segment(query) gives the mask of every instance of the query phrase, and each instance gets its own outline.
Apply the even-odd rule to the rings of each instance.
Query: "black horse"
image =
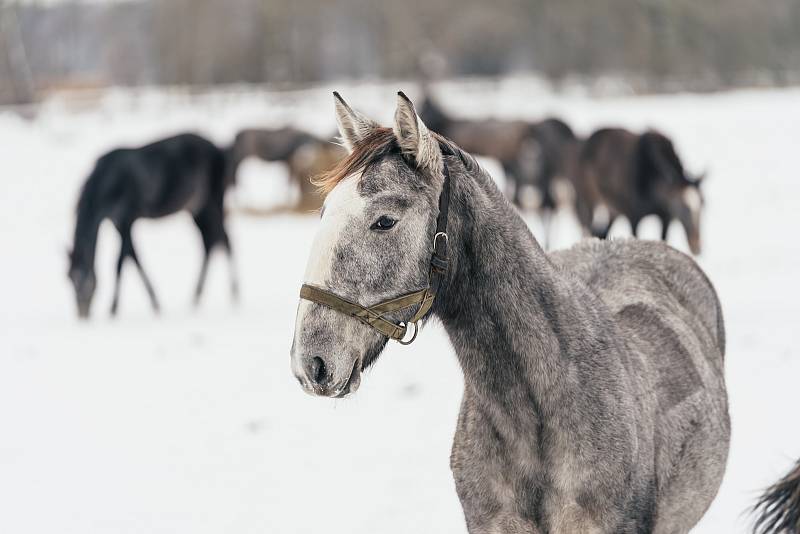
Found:
[[[666,240],[669,224],[674,219],[679,220],[685,230],[691,251],[698,255],[701,249],[700,218],[703,200],[700,188],[703,176],[695,177],[686,172],[669,138],[655,130],[638,134],[619,128],[604,128],[593,133],[583,145],[580,156],[580,170],[573,175],[576,194],[576,209],[579,220],[586,232],[605,239],[614,220],[622,214],[630,221],[634,234],[638,234],[639,224],[644,217],[653,214],[658,216],[662,222],[662,239]]]
[[[73,248],[69,254],[69,277],[75,289],[78,312],[81,318],[88,317],[96,282],[94,263],[98,230],[103,220],[110,219],[121,236],[121,248],[116,269],[116,279],[111,314],[115,315],[118,308],[121,270],[126,258],[130,258],[136,266],[143,280],[155,312],[160,308],[152,285],[141,265],[134,248],[131,235],[132,224],[139,218],[158,218],[183,210],[190,211],[202,235],[205,254],[195,293],[195,304],[199,301],[205,280],[210,253],[216,245],[222,245],[232,262],[230,242],[224,224],[223,204],[225,191],[230,182],[226,172],[226,153],[204,137],[187,133],[168,138],[139,148],[124,148],[113,150],[99,158],[83,187],[79,197]],[[238,293],[236,278],[231,268],[231,290],[235,298]]]

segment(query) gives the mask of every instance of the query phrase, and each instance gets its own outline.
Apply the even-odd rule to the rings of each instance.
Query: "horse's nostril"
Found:
[[[311,362],[310,369],[310,377],[312,381],[322,386],[326,381],[327,377],[327,370],[324,361],[318,357],[314,357]]]

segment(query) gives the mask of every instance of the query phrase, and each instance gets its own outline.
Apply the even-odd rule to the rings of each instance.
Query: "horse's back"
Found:
[[[659,241],[631,239],[618,239],[608,240],[586,239],[568,249],[555,252],[550,256],[555,262],[582,279],[597,293],[616,316],[632,307],[650,308],[670,315],[681,309],[686,317],[698,331],[710,334],[719,355],[721,365],[725,349],[725,338],[724,325],[720,304],[715,290],[708,278],[692,258]]]
[[[659,499],[658,527],[655,532],[684,531],[702,516],[715,495],[721,481],[727,456],[730,430],[723,369],[725,334],[720,305],[713,286],[694,260],[661,242],[626,239],[622,240],[586,240],[567,250],[550,255],[555,263],[584,282],[605,303],[628,350],[627,365],[632,384],[639,392],[641,405],[651,414],[655,423],[653,441]]]
[[[185,209],[194,213],[201,211],[213,198],[220,202],[225,186],[225,156],[223,151],[212,142],[197,134],[185,133],[157,141],[139,148],[128,149],[120,154],[116,170],[121,176],[131,201],[136,203],[141,216],[148,217],[160,217]]]

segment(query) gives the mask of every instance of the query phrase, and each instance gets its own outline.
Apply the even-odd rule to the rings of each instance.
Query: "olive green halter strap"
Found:
[[[352,302],[324,289],[308,284],[303,284],[300,293],[301,298],[327,307],[355,318],[389,338],[396,340],[403,344],[409,344],[414,341],[417,335],[419,321],[429,312],[440,289],[443,277],[447,273],[448,261],[448,248],[447,221],[449,209],[450,175],[445,163],[443,187],[439,199],[439,212],[433,242],[434,251],[430,262],[429,287],[421,290],[383,301],[368,307]],[[390,313],[407,309],[413,306],[418,306],[417,311],[407,323],[396,323],[384,317]],[[404,341],[410,324],[414,325],[413,335],[410,340]]]

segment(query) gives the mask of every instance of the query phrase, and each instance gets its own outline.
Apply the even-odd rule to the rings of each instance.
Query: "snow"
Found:
[[[238,127],[293,124],[327,136],[335,127],[329,87],[292,92],[242,90],[201,95],[152,89],[110,92],[97,104],[51,99],[32,122],[0,110],[0,241],[2,245],[0,339],[0,533],[330,532],[345,533],[466,532],[447,463],[461,395],[461,374],[449,343],[439,325],[428,326],[410,348],[391,344],[353,399],[335,401],[305,396],[289,371],[289,352],[300,283],[317,217],[286,214],[266,219],[234,215],[229,222],[244,294],[238,307],[228,297],[228,267],[222,254],[212,260],[205,299],[197,311],[189,304],[201,257],[201,240],[187,215],[136,223],[133,240],[163,304],[162,316],[153,316],[136,270],[126,268],[119,318],[108,317],[118,239],[109,225],[102,228],[97,264],[99,283],[91,323],[78,322],[65,270],[77,192],[96,157],[114,146],[138,144],[185,129],[200,131],[220,143],[229,143]],[[745,513],[760,489],[783,474],[800,454],[797,395],[800,360],[796,342],[800,307],[797,272],[800,251],[797,203],[800,187],[794,158],[800,117],[800,90],[741,91],[722,94],[603,98],[578,93],[556,96],[523,79],[444,84],[439,92],[446,107],[465,116],[534,117],[558,113],[583,134],[600,125],[655,126],[673,137],[690,170],[708,169],[702,264],[721,294],[728,332],[726,367],[734,432],[729,464],[720,494],[695,533],[745,532],[751,521]],[[287,198],[285,169],[249,161],[232,204],[280,202]],[[392,117],[396,89],[411,84],[338,85],[351,104],[385,123]],[[556,221],[557,244],[565,247],[580,235],[570,214],[561,214]],[[682,230],[672,228],[671,243],[686,251]],[[649,220],[648,236],[658,236],[658,223]],[[620,236],[627,232],[624,221],[612,230]],[[539,221],[530,216],[532,230],[539,232]]]

